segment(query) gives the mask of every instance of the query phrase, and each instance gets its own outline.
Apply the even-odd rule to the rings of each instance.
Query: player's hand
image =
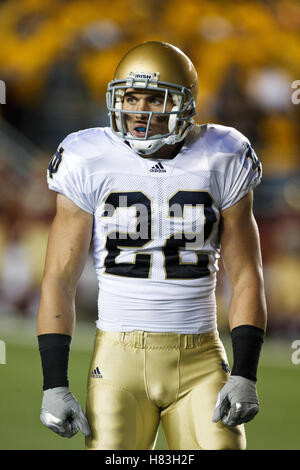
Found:
[[[217,398],[216,405],[213,417],[213,422],[217,422],[222,419],[223,424],[227,426],[235,426],[252,420],[259,410],[259,402],[256,389],[256,383],[253,381],[240,376],[230,376],[226,384],[220,391]]]
[[[43,424],[47,427],[61,436],[70,438],[77,433],[79,429],[86,436],[91,435],[90,427],[79,403],[70,391],[68,387],[57,387],[45,390],[43,397],[40,418]]]

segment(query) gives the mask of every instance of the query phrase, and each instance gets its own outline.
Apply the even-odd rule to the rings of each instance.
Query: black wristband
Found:
[[[43,374],[43,390],[60,386],[68,386],[68,365],[71,337],[67,335],[54,333],[52,334],[44,334],[38,336],[38,341],[41,358]]]
[[[257,382],[257,370],[261,349],[264,339],[264,330],[260,328],[250,325],[242,325],[235,328],[231,331],[231,335],[233,352],[233,366],[231,375],[238,375]]]

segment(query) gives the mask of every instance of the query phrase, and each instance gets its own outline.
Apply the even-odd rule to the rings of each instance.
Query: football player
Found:
[[[71,134],[60,144],[48,168],[48,188],[57,192],[57,212],[50,231],[38,318],[38,338],[44,378],[41,422],[62,436],[71,437],[80,429],[86,437],[86,449],[154,449],[158,428],[161,422],[169,449],[246,449],[244,425],[260,411],[256,387],[258,363],[266,326],[266,310],[258,229],[252,212],[253,190],[261,180],[261,165],[248,139],[234,128],[214,124],[196,125],[194,121],[198,90],[197,72],[191,61],[181,50],[167,43],[152,41],[137,45],[123,57],[107,90],[107,103],[110,119],[110,127],[88,129]],[[88,376],[86,415],[70,390],[68,379],[68,358],[75,321],[75,300],[76,287],[86,260],[93,239],[94,263],[99,283],[98,312],[93,355]],[[231,285],[229,320],[233,351],[233,366],[231,371],[217,330],[215,288],[220,253]]]

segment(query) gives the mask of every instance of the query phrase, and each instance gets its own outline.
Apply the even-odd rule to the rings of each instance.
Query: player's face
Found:
[[[163,109],[165,97],[165,92],[157,90],[146,90],[128,89],[125,93],[122,110],[139,111],[156,111],[161,112]],[[137,114],[131,113],[125,115],[126,124],[128,130],[133,136],[142,138],[145,137],[147,123],[149,116],[148,114]],[[169,115],[153,115],[151,121],[149,131],[149,136],[160,134],[168,134],[168,125]],[[171,111],[174,106],[171,97],[168,97],[166,111]]]

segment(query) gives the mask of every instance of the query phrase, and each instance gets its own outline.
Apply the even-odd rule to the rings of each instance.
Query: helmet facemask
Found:
[[[193,96],[190,90],[186,87],[167,82],[159,81],[157,73],[145,74],[132,72],[127,79],[117,80],[111,81],[108,85],[106,97],[112,131],[126,142],[138,153],[144,155],[149,155],[155,152],[165,145],[173,145],[183,140],[194,124],[193,117],[195,114],[195,104]],[[123,109],[123,102],[126,90],[130,89],[149,90],[164,92],[164,102],[162,111],[139,111]],[[128,132],[126,124],[126,114],[143,115],[148,115],[146,129],[144,137],[138,137]],[[168,118],[168,132],[164,134],[149,135],[150,126],[154,116],[163,116]],[[169,96],[174,104],[170,112],[166,110]]]

